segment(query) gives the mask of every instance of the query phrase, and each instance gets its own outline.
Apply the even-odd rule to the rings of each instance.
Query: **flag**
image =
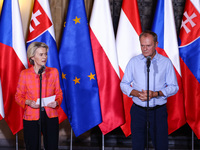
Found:
[[[48,0],[35,0],[32,15],[29,30],[27,40],[27,47],[33,42],[42,42],[48,45],[49,49],[48,53],[48,57],[46,65],[49,67],[53,67],[58,69],[59,73],[61,89],[63,89],[62,76],[59,61],[57,47],[55,37],[54,28],[52,19]],[[63,103],[66,101],[63,101],[63,102],[59,108],[58,110],[59,116],[59,122],[61,122],[65,120],[67,118],[66,115],[62,109],[62,108],[65,104]],[[63,93],[63,99],[65,99],[65,95]]]
[[[89,29],[85,9],[84,0],[70,0],[69,4],[68,9],[66,20],[64,24],[64,28],[60,47],[59,56],[60,63],[62,72],[62,76],[64,85],[64,91],[66,95],[66,107],[64,110],[67,115],[72,128],[76,136],[78,136],[83,133],[94,127],[102,122],[101,114],[99,97],[97,81],[91,45],[89,33]]]
[[[200,68],[200,61],[199,63],[200,55],[200,21],[199,23],[200,17],[200,1],[198,0],[186,0],[182,21],[179,38],[180,38],[179,47],[179,51],[181,59],[181,64],[182,78],[184,90],[185,104],[185,110],[186,118],[187,122],[198,138],[199,140],[200,138],[200,121],[199,123],[200,117],[200,104],[199,100],[200,98],[199,94],[200,88],[200,76],[199,72]]]
[[[0,75],[2,86],[3,99],[4,103],[5,118],[4,118],[11,130],[13,134],[15,134],[23,128],[23,110],[15,101],[15,95],[18,81],[20,72],[24,69],[28,67],[26,53],[24,37],[23,32],[19,6],[18,1],[14,0],[4,0],[1,16],[0,23]]]
[[[1,83],[1,79],[0,81],[0,120],[5,117],[4,110],[3,101],[2,88]]]
[[[123,76],[126,66],[131,58],[141,53],[140,43],[139,40],[139,36],[142,31],[141,26],[139,12],[138,7],[137,0],[123,0],[119,23],[117,31],[116,40],[117,52],[120,70],[120,72],[121,80]],[[127,96],[123,93],[123,99],[125,115],[125,124],[121,126],[121,128],[126,136],[129,136],[131,133],[131,123],[130,110],[133,103],[132,99]]]
[[[110,10],[109,1],[105,0],[95,0],[94,2],[90,20],[90,32],[92,47],[97,78],[99,88],[100,102],[103,122],[99,126],[103,134],[106,134],[116,128],[123,124],[124,124],[124,113],[122,97],[122,93],[120,87],[120,78],[118,62],[116,49],[114,32]],[[106,22],[106,24],[104,23],[101,22]]]
[[[173,132],[179,128],[186,123],[184,106],[183,91],[180,67],[180,60],[178,47],[177,36],[175,25],[173,10],[172,1],[170,0],[158,0],[154,18],[153,22],[152,31],[154,31],[158,36],[158,45],[157,52],[167,57],[172,61],[176,74],[179,87],[179,91],[175,95],[168,98],[167,101],[168,123],[168,132],[169,134]]]

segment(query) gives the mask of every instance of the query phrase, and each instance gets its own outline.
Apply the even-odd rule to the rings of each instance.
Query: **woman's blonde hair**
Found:
[[[46,48],[46,49],[48,53],[49,48],[45,43],[41,42],[32,42],[28,47],[27,53],[27,57],[31,65],[34,65],[34,60],[32,59],[31,58],[35,56],[36,50],[41,47]]]

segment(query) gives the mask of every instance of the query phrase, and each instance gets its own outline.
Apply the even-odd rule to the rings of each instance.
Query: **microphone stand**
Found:
[[[40,102],[39,106],[40,104],[39,109],[39,115],[40,113],[39,122],[39,150],[41,150],[41,109],[42,95],[42,73],[43,72],[39,73],[40,77]]]
[[[147,126],[147,150],[149,149],[149,143],[148,145],[149,137],[149,125],[150,127],[149,120],[149,74],[150,70],[149,67],[151,67],[147,65],[147,112],[146,110],[147,115],[147,119],[146,124],[147,122],[146,126],[147,124],[146,128]]]

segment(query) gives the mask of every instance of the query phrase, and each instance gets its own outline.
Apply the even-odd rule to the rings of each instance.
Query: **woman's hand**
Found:
[[[25,104],[33,108],[39,108],[39,104],[36,104],[36,102],[32,100],[26,100]]]
[[[46,106],[52,108],[56,108],[58,106],[58,102],[56,101],[52,102],[51,102]]]

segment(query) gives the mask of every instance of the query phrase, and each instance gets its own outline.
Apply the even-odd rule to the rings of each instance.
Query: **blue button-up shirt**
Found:
[[[161,55],[156,52],[156,54],[152,60],[151,60],[149,76],[149,90],[154,91],[161,91],[165,95],[159,97],[153,98],[149,100],[149,107],[153,107],[157,105],[162,105],[166,103],[167,101],[167,97],[171,96],[177,93],[178,89],[179,89],[176,76],[172,62],[168,58]],[[147,60],[141,53],[140,55],[133,57],[129,62],[126,67],[123,78],[120,84],[121,89],[123,93],[130,97],[132,97],[133,102],[140,106],[144,107],[148,106],[146,101],[142,101],[137,97],[131,96],[130,94],[133,89],[138,91],[147,90],[147,71],[146,60]]]

